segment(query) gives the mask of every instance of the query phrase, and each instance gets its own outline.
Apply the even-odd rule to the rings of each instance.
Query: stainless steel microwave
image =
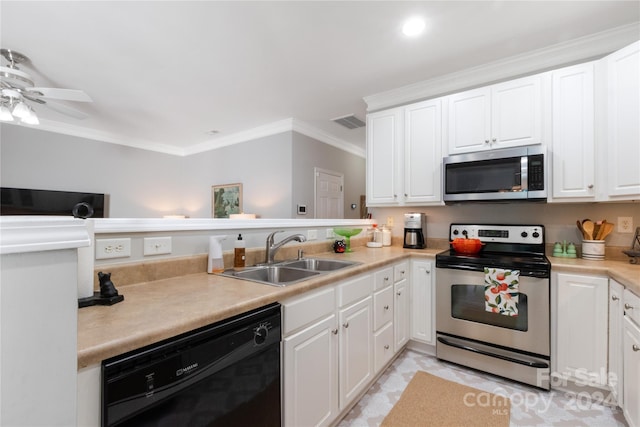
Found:
[[[510,200],[533,201],[546,201],[547,197],[545,165],[545,150],[540,146],[530,146],[455,155],[444,158],[443,162],[444,184],[444,203],[453,203],[471,201],[506,201]]]

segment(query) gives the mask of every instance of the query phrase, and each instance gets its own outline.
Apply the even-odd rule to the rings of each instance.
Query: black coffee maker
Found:
[[[413,249],[424,249],[426,246],[426,215],[422,213],[413,212],[404,214],[404,242],[403,247]]]

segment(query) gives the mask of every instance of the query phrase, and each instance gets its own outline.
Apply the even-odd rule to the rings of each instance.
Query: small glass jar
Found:
[[[382,242],[383,246],[391,246],[391,230],[384,225],[383,225],[381,230],[382,238]]]

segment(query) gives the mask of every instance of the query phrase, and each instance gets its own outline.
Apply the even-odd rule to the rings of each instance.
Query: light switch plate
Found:
[[[169,254],[172,252],[171,241],[171,236],[165,237],[156,237],[144,238],[144,255],[147,256],[152,255]]]

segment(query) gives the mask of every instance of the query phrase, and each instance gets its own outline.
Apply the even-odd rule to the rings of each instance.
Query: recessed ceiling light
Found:
[[[409,37],[414,37],[422,33],[425,27],[425,21],[420,17],[414,17],[407,19],[404,24],[402,30],[403,34]]]

